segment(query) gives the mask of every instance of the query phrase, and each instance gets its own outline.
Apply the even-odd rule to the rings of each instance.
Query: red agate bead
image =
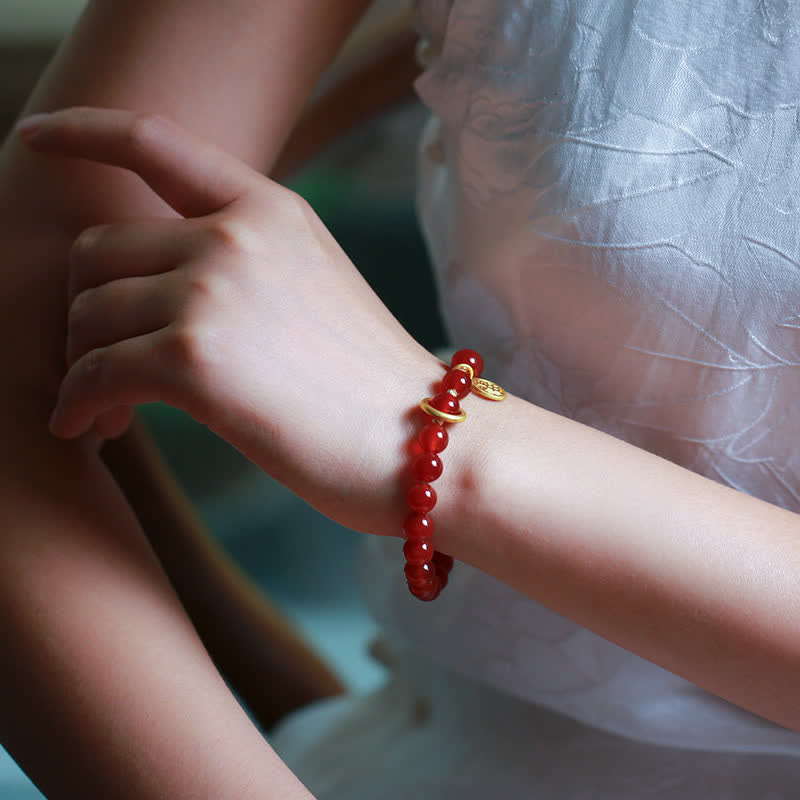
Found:
[[[433,562],[440,575],[447,575],[452,570],[454,563],[453,557],[447,554],[437,551],[433,555]]]
[[[413,512],[406,517],[403,529],[406,539],[416,539],[429,540],[433,532],[434,528],[433,521],[423,513],[417,513]]]
[[[437,581],[430,588],[416,587],[409,584],[409,589],[411,594],[418,599],[424,602],[429,602],[435,600],[440,594],[443,586]]]
[[[464,364],[468,365],[473,369],[474,377],[479,377],[482,372],[484,365],[483,358],[476,351],[469,349],[463,349],[455,353],[450,364],[452,368],[459,364]]]
[[[438,582],[435,568],[430,563],[416,564],[407,563],[404,568],[406,579],[410,587],[429,588],[436,582]]]
[[[453,415],[459,415],[461,411],[458,399],[448,392],[441,392],[431,398],[428,402],[430,406],[438,411]]]
[[[423,482],[419,482],[411,486],[406,495],[407,503],[408,507],[413,511],[423,514],[433,509],[437,500],[437,496],[434,488],[427,483]]]
[[[447,373],[442,381],[440,388],[444,392],[454,391],[459,400],[464,398],[470,393],[472,385],[471,379],[467,373],[460,369],[453,369]]]
[[[443,464],[436,454],[426,452],[418,456],[415,460],[413,466],[413,472],[414,476],[418,481],[429,482],[433,481],[439,478],[443,471]]]
[[[424,451],[432,453],[438,453],[443,451],[447,446],[450,437],[444,427],[436,422],[432,422],[424,427],[420,432],[418,439],[420,445]]]
[[[435,555],[435,551],[429,542],[424,539],[413,538],[406,541],[403,547],[403,552],[407,562],[412,565],[427,564],[433,561]]]

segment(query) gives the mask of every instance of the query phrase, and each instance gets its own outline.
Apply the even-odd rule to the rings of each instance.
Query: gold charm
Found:
[[[466,364],[457,364],[452,367],[452,369],[457,369],[463,371],[469,375],[471,381],[474,377],[474,370],[470,365]]]
[[[506,396],[504,389],[497,384],[484,378],[474,378],[472,382],[472,391],[482,397],[489,400],[501,402]]]
[[[429,402],[432,398],[429,397],[422,400],[419,405],[423,411],[436,419],[443,422],[456,423],[463,422],[467,416],[466,412],[462,409],[458,415],[455,415],[440,411],[430,406]]]

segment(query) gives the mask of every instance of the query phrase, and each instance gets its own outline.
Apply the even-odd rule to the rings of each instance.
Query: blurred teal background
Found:
[[[326,657],[354,691],[366,690],[383,680],[383,669],[367,655],[367,645],[376,631],[361,601],[358,585],[358,551],[361,537],[328,520],[261,472],[229,446],[182,413],[157,403],[140,409],[164,455],[215,536],[254,581],[268,593]],[[419,104],[411,103],[341,139],[289,183],[310,202],[371,285],[409,332],[430,350],[445,344],[428,263],[414,213],[414,184],[416,140],[425,115]],[[82,0],[0,0],[0,130],[7,131],[60,37],[83,6]],[[42,797],[0,749],[0,800],[31,800]]]

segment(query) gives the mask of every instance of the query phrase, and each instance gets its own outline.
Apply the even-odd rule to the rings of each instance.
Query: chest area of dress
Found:
[[[794,214],[781,213],[754,193],[728,193],[730,204],[704,190],[687,189],[676,177],[670,190],[625,194],[625,199],[607,200],[622,177],[602,154],[586,163],[594,179],[593,186],[558,168],[555,182],[523,185],[478,196],[456,176],[447,260],[439,265],[443,307],[454,340],[482,348],[507,388],[551,409],[602,428],[687,464],[697,459],[692,446],[677,450],[661,441],[662,433],[688,441],[717,442],[722,450],[749,429],[762,448],[782,450],[774,438],[790,424],[796,442],[797,415],[793,410],[800,385],[800,259]],[[628,183],[644,185],[641,171],[625,172]]]

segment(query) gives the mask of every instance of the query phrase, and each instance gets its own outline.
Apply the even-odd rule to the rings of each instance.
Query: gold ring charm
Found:
[[[459,363],[452,367],[452,369],[457,369],[467,373],[471,381],[474,377],[474,371],[472,367],[468,364]]]
[[[499,402],[506,398],[506,393],[503,388],[493,382],[483,378],[474,378],[472,381],[472,391],[482,397],[486,399]]]
[[[440,411],[430,406],[429,402],[432,398],[428,397],[423,399],[419,404],[421,409],[426,413],[437,419],[451,423],[457,423],[462,422],[467,418],[467,413],[462,409],[458,415],[451,414]]]

